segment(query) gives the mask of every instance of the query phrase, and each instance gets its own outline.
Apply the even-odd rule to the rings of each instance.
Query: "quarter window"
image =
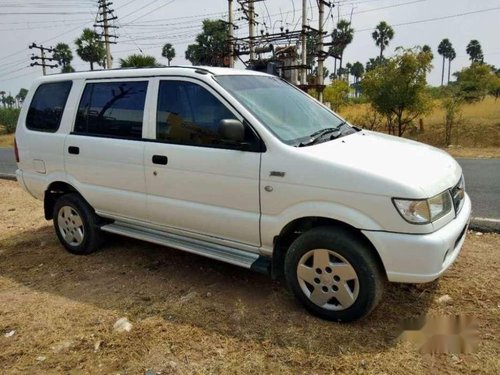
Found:
[[[55,132],[58,130],[64,110],[67,99],[72,86],[72,81],[64,81],[62,82],[57,82],[41,84],[37,89],[30,104],[27,115],[26,122],[27,129],[46,132]]]
[[[214,146],[221,145],[222,141],[218,134],[218,127],[221,120],[226,119],[236,119],[232,112],[213,95],[208,90],[194,83],[183,81],[160,81],[158,104],[157,121],[157,139],[168,141],[175,143],[206,146]]]
[[[75,126],[75,132],[81,134],[96,135],[123,138],[142,139],[143,116],[148,81],[134,81],[132,82],[115,82],[91,83],[86,85],[78,110]]]

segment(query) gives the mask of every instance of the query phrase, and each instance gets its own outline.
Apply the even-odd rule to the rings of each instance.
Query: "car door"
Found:
[[[146,190],[144,172],[144,144],[142,140],[143,124],[148,111],[144,111],[148,84],[148,79],[139,79],[88,81],[85,85],[76,115],[74,131],[65,138],[65,169],[69,180],[82,194],[98,213],[116,218],[132,219],[146,221],[148,216],[146,212]]]
[[[217,130],[219,122],[223,119],[244,119],[208,85],[198,80],[186,78],[158,79],[158,97],[153,135],[155,141],[147,144],[145,151],[145,167],[147,190],[147,204],[150,221],[167,229],[177,229],[188,235],[201,235],[214,241],[223,240],[258,247],[260,243],[259,224],[260,214],[259,191],[260,142],[254,131],[248,125],[245,130],[248,151],[243,151],[234,145],[227,145],[220,139]]]

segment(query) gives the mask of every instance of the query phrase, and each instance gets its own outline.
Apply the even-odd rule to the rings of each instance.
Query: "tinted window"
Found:
[[[30,104],[26,121],[26,125],[28,129],[47,132],[56,132],[59,127],[67,99],[72,85],[72,81],[66,81],[62,82],[58,82],[42,84],[37,89]]]
[[[135,81],[133,82],[117,82],[91,83],[86,85],[78,110],[75,126],[75,132],[85,134],[110,136],[124,138],[131,138],[138,139],[142,138],[143,117],[145,100],[148,82],[144,81]]]
[[[171,141],[177,143],[199,145],[219,145],[222,143],[218,133],[218,127],[221,120],[226,119],[237,119],[221,102],[206,89],[194,83],[181,81],[164,81],[160,83],[157,118],[157,139]]]

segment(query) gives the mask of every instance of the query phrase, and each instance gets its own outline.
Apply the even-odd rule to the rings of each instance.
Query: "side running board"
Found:
[[[243,251],[235,248],[216,244],[207,243],[203,241],[152,229],[134,226],[123,223],[115,222],[115,223],[103,225],[100,230],[129,237],[181,250],[191,253],[222,261],[228,263],[250,269],[253,269],[258,272],[264,273],[268,272],[270,263],[268,259],[262,257],[257,254]]]

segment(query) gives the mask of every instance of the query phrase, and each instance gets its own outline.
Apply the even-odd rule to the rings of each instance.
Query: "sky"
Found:
[[[395,35],[385,54],[390,56],[398,46],[410,47],[427,44],[431,46],[435,56],[433,63],[434,67],[427,81],[434,86],[440,84],[442,59],[437,53],[437,46],[443,38],[450,38],[458,56],[452,63],[452,73],[468,65],[469,61],[465,49],[470,39],[480,40],[487,63],[500,67],[500,0],[338,0],[326,21],[325,29],[331,32],[339,18],[351,19],[355,32],[353,41],[347,48],[344,55],[344,62],[365,62],[379,54],[371,35],[374,28],[382,19],[394,27]],[[84,27],[93,27],[97,10],[97,0],[0,0],[0,85],[0,89],[15,96],[21,87],[29,89],[33,80],[43,74],[40,66],[30,67],[32,50],[27,47],[33,42],[49,47],[61,42],[67,43],[74,51],[73,67],[77,70],[89,70],[89,64],[80,60],[76,54],[74,42]],[[134,53],[142,53],[155,56],[159,62],[166,64],[166,60],[161,56],[162,45],[168,42],[174,45],[176,55],[171,64],[178,65],[190,64],[183,56],[186,48],[201,30],[202,19],[227,19],[227,0],[113,0],[112,8],[118,19],[114,22],[117,27],[118,44],[112,46],[114,67],[118,67],[119,59]],[[300,28],[302,0],[266,0],[256,3],[258,30],[279,31],[280,25],[292,30]],[[318,11],[315,0],[308,0],[308,21],[312,27],[318,28]],[[241,19],[242,11],[235,11],[235,21],[240,26],[235,35],[242,37],[248,35],[248,25]],[[326,67],[333,71],[333,58],[326,60]],[[49,73],[57,73],[60,69],[49,69]]]

